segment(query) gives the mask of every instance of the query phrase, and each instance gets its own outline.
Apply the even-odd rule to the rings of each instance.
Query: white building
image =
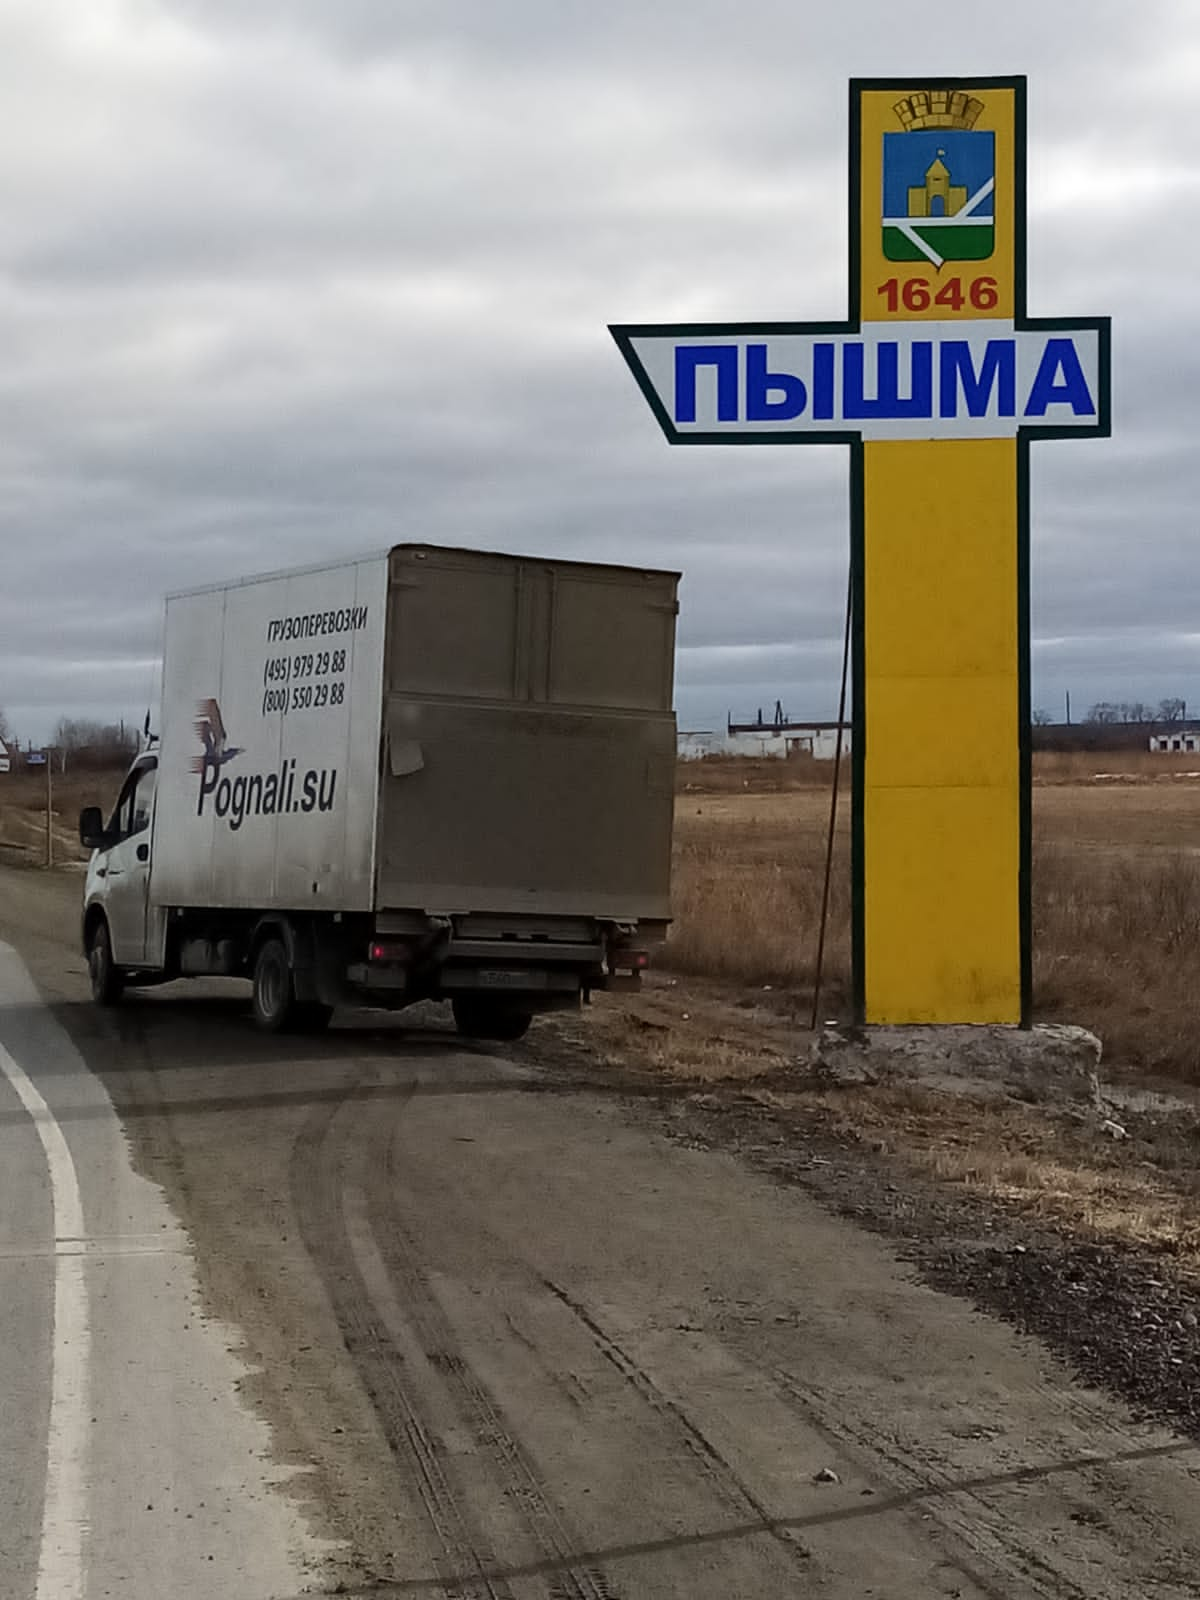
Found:
[[[679,731],[677,747],[679,759],[695,760],[710,756],[739,756],[760,759],[785,759],[790,756],[810,756],[819,760],[832,760],[836,754],[837,725],[819,724],[811,726],[787,726],[777,730],[769,725],[756,729]],[[846,725],[842,734],[842,753],[847,756],[851,748],[850,728]]]
[[[1149,750],[1156,753],[1175,752],[1200,752],[1200,732],[1177,730],[1149,736]]]

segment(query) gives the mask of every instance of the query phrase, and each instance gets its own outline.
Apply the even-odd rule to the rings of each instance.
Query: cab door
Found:
[[[97,867],[97,876],[104,878],[104,901],[116,965],[135,968],[147,960],[147,917],[153,811],[157,777],[157,758],[151,757],[137,764],[128,775],[107,831],[116,836]]]

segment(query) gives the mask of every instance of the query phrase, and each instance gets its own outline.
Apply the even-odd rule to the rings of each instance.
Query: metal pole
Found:
[[[47,749],[45,753],[46,779],[46,833],[45,844],[46,860],[45,864],[47,869],[51,869],[53,864],[52,811],[52,751]]]
[[[853,574],[852,569],[848,577],[845,618],[844,641],[833,779],[818,944],[815,969],[811,1027],[814,1032],[818,1026],[833,858],[837,809],[838,802],[851,637]],[[856,686],[856,692],[861,692],[861,686]]]

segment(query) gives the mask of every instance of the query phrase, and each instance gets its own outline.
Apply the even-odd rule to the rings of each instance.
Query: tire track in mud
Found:
[[[347,1349],[367,1390],[394,1458],[403,1466],[445,1561],[443,1593],[459,1600],[516,1600],[487,1541],[465,1518],[458,1489],[445,1469],[439,1444],[431,1435],[403,1379],[404,1364],[385,1319],[380,1315],[358,1266],[342,1207],[345,1172],[337,1126],[361,1080],[361,1074],[341,1101],[319,1107],[306,1121],[297,1138],[289,1164],[292,1196],[304,1243],[324,1283]],[[410,1095],[396,1105],[401,1111]]]
[[[370,1222],[378,1247],[406,1315],[431,1365],[442,1377],[477,1446],[489,1457],[494,1479],[501,1492],[517,1510],[526,1531],[548,1567],[548,1600],[620,1600],[619,1590],[600,1568],[574,1560],[581,1541],[558,1506],[550,1499],[535,1466],[507,1424],[486,1386],[459,1352],[453,1327],[429,1284],[427,1271],[410,1231],[404,1225],[398,1206],[386,1200],[405,1190],[395,1162],[394,1129],[377,1120],[370,1142],[366,1174]]]
[[[600,1568],[574,1560],[580,1542],[546,1492],[536,1470],[480,1380],[460,1354],[448,1319],[433,1295],[414,1241],[382,1199],[392,1184],[389,1150],[396,1120],[375,1115],[359,1139],[347,1121],[357,1082],[340,1102],[315,1110],[299,1133],[290,1163],[293,1200],[305,1244],[326,1286],[345,1343],[367,1389],[394,1457],[402,1464],[445,1559],[444,1592],[470,1600],[515,1600],[513,1589],[490,1540],[467,1511],[464,1489],[444,1461],[444,1448],[411,1382],[411,1367],[384,1303],[394,1301],[484,1460],[498,1500],[515,1511],[537,1554],[521,1564],[521,1594],[531,1582],[550,1600],[620,1600],[620,1593]],[[359,1212],[371,1233],[369,1246],[355,1239],[350,1213]],[[387,1273],[386,1293],[372,1293],[373,1266]],[[393,1102],[398,1116],[420,1089],[414,1084],[407,1095]]]
[[[541,1279],[544,1288],[578,1319],[590,1334],[600,1352],[623,1377],[652,1411],[679,1437],[722,1497],[742,1515],[757,1519],[792,1561],[808,1573],[811,1553],[793,1530],[785,1525],[754,1492],[726,1458],[680,1405],[662,1392],[647,1372],[565,1288],[549,1279]]]
[[[811,1426],[816,1426],[827,1438],[885,1469],[901,1495],[918,1499],[924,1490],[929,1496],[928,1512],[950,1540],[968,1550],[992,1570],[987,1574],[954,1553],[953,1564],[992,1600],[1005,1600],[1012,1591],[998,1583],[1019,1582],[1030,1596],[1048,1600],[1089,1600],[1086,1592],[1018,1541],[1016,1528],[1006,1522],[997,1523],[992,1507],[984,1495],[967,1484],[960,1485],[952,1472],[925,1459],[915,1468],[910,1457],[888,1443],[880,1429],[820,1403],[817,1395],[803,1386],[792,1374],[779,1367],[760,1367],[774,1382],[785,1402]],[[967,1514],[954,1505],[956,1499],[974,1504],[983,1516]]]

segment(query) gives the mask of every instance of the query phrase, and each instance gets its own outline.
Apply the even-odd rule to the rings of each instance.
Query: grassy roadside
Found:
[[[45,858],[46,817],[46,780],[43,770],[0,774],[0,859],[15,864],[41,865]],[[81,770],[64,775],[56,771],[52,778],[52,828],[54,860],[57,865],[87,859],[78,839],[78,812],[90,803],[100,805],[107,815],[116,801],[124,770],[98,771]]]
[[[1188,1104],[1116,1112],[1124,1138],[1105,1130],[1104,1115],[1007,1098],[981,1101],[910,1083],[825,1088],[807,1069],[808,1020],[795,1015],[773,990],[756,996],[708,981],[659,974],[640,996],[600,996],[583,1017],[546,1020],[538,1026],[551,1036],[550,1054],[581,1055],[599,1066],[713,1110],[736,1107],[741,1115],[759,1113],[801,1145],[816,1133],[880,1159],[896,1176],[927,1182],[1091,1242],[1117,1242],[1163,1255],[1200,1278],[1200,1094],[1188,1094]]]
[[[1200,784],[1178,760],[1134,753],[1102,767],[1073,755],[1038,758],[1034,798],[1034,999],[1038,1019],[1081,1023],[1102,1037],[1110,1071],[1200,1084],[1200,1039],[1191,998],[1193,975],[1200,967]],[[785,762],[738,762],[710,774],[685,768],[676,807],[675,924],[662,963],[676,975],[711,979],[760,993],[765,985],[786,991],[801,1014],[811,1005],[829,798],[809,770],[789,781]],[[823,1010],[828,1017],[845,1013],[849,982],[849,822],[844,808],[836,841]]]
[[[682,766],[676,808],[675,927],[644,994],[627,1002],[603,997],[582,1024],[576,1043],[610,1066],[645,1075],[693,1102],[762,1120],[798,1147],[818,1133],[882,1161],[901,1189],[921,1184],[1088,1244],[1116,1245],[1171,1261],[1175,1271],[1200,1275],[1200,1030],[1196,1026],[1192,978],[1200,963],[1200,786],[1191,757],[1164,759],[1135,752],[1107,758],[1074,755],[1039,757],[1035,765],[1034,828],[1035,1002],[1039,1019],[1081,1023],[1099,1034],[1105,1045],[1104,1075],[1130,1088],[1156,1087],[1178,1096],[1181,1104],[1118,1112],[1123,1138],[1104,1131],[1102,1117],[1001,1099],[983,1105],[912,1085],[823,1089],[804,1073],[828,806],[828,768],[814,763],[728,761]],[[849,819],[844,809],[837,834],[823,1017],[845,1013],[849,981]]]

